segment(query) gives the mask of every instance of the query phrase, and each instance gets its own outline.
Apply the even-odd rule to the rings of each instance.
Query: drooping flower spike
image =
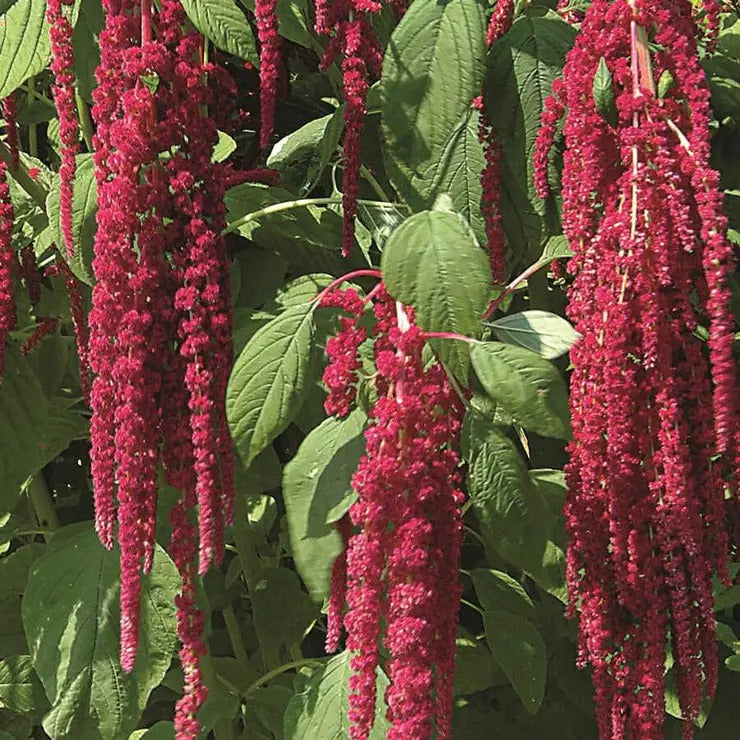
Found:
[[[717,173],[709,167],[709,93],[697,53],[697,29],[689,0],[595,0],[585,13],[575,45],[546,106],[535,156],[538,188],[544,197],[547,187],[547,157],[558,119],[565,113],[562,224],[574,255],[567,268],[573,276],[568,313],[582,338],[572,349],[571,408],[574,437],[566,470],[568,486],[565,513],[569,533],[568,578],[572,610],[580,614],[579,664],[592,666],[600,737],[663,738],[665,645],[670,641],[685,737],[690,737],[704,694],[712,696],[718,679],[711,578],[715,571],[727,580],[728,537],[724,522],[725,487],[736,463],[738,417],[727,278],[733,266]],[[611,75],[616,119],[597,108],[589,82],[605,63]],[[708,347],[695,335],[699,322],[709,323]],[[658,80],[668,77],[673,83],[658,96]]]
[[[337,648],[339,614],[346,598],[347,612],[344,620],[353,673],[350,679],[350,737],[360,739],[368,737],[374,722],[376,701],[376,674],[379,665],[378,642],[384,621],[383,641],[391,657],[386,666],[391,683],[385,696],[391,728],[387,737],[397,740],[450,737],[455,636],[460,591],[457,579],[462,534],[457,447],[463,408],[439,362],[425,367],[421,355],[425,340],[413,318],[413,311],[396,303],[381,285],[371,293],[375,322],[373,326],[376,401],[370,413],[370,422],[365,434],[367,448],[351,481],[359,498],[349,511],[350,522],[343,522],[346,549],[335,565],[329,609],[328,649]],[[323,304],[340,307],[350,316],[341,320],[341,331],[327,349],[330,362],[323,376],[329,392],[326,411],[344,416],[355,399],[359,365],[356,353],[366,334],[357,322],[366,305],[353,289],[327,295]]]

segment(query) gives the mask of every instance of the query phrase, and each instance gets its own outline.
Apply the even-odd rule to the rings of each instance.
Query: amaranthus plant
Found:
[[[734,244],[740,240],[736,9],[718,0],[289,0],[13,0],[0,7],[0,737],[126,740],[462,739],[731,737],[740,663],[738,572],[736,281]]]

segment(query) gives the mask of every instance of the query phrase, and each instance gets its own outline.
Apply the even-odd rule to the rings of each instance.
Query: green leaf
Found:
[[[518,262],[527,264],[537,257],[545,225],[546,205],[541,202],[534,189],[533,174],[533,153],[545,100],[549,96],[553,81],[560,76],[566,54],[573,42],[575,30],[555,13],[535,5],[525,10],[515,21],[506,35],[493,46],[489,54],[484,94],[487,113],[503,151],[502,164],[502,198],[501,207],[504,232]]]
[[[31,657],[27,655],[19,655],[0,660],[0,706],[17,713],[28,713],[48,705],[44,691],[34,671]]]
[[[265,654],[279,657],[279,650],[282,645],[288,648],[294,644],[300,644],[305,633],[318,614],[318,608],[301,589],[299,578],[294,571],[286,568],[268,568],[261,572],[252,594],[253,614],[253,622],[261,648]]]
[[[329,593],[333,561],[342,550],[342,540],[335,527],[327,522],[327,516],[339,499],[344,499],[351,488],[351,478],[364,447],[363,429],[366,415],[356,409],[346,419],[328,418],[306,436],[294,458],[284,468],[283,493],[292,553],[297,569],[314,600],[320,604]]]
[[[523,462],[511,440],[498,428],[485,418],[470,412],[465,417],[462,440],[463,452],[467,465],[467,478],[470,500],[482,527],[482,532],[487,543],[524,571],[537,573],[541,569],[548,542],[548,530],[549,514],[546,503],[528,475]]]
[[[565,382],[556,368],[548,361],[527,349],[496,342],[488,342],[475,344],[471,351],[472,364],[481,383],[488,395],[510,413],[516,423],[543,436],[564,439],[570,439],[568,397]]]
[[[608,67],[605,58],[601,57],[593,80],[592,89],[593,100],[597,111],[612,127],[616,126],[617,122],[617,112],[612,75]]]
[[[303,691],[293,697],[286,708],[284,720],[284,736],[292,740],[346,740],[349,736],[348,700],[349,692],[349,678],[351,674],[350,654],[346,651],[334,657],[323,667],[314,673]],[[383,740],[391,726],[385,716],[386,710],[383,700],[378,700],[376,707],[375,722],[367,740]],[[382,698],[389,683],[388,679],[383,671],[379,668],[376,686],[377,696]]]
[[[8,96],[30,77],[43,71],[48,63],[51,51],[49,28],[45,18],[46,0],[18,0],[4,16],[0,17],[0,81],[0,99]]]
[[[0,602],[0,655],[7,656],[28,652],[28,647],[24,633],[21,612],[21,595],[12,594],[4,596]]]
[[[145,730],[133,733],[128,740],[175,740],[174,725],[172,722],[164,721],[160,721],[149,728]]]
[[[0,560],[0,599],[9,594],[22,595],[25,590],[29,570],[32,564],[44,552],[44,546],[38,543],[33,543],[20,547],[8,556]]]
[[[664,99],[674,84],[674,78],[669,69],[665,69],[658,80],[657,91],[659,99]]]
[[[214,148],[212,155],[212,161],[217,163],[225,161],[237,148],[237,142],[229,135],[222,131],[218,131],[218,141]]]
[[[494,331],[499,340],[530,350],[549,360],[554,359],[568,352],[580,336],[566,319],[550,312],[538,310],[531,310],[509,315],[488,324]]]
[[[456,209],[470,222],[479,238],[484,238],[484,227],[480,209],[481,190],[480,175],[484,165],[482,148],[477,135],[479,114],[471,108],[471,101],[480,94],[484,70],[487,4],[479,0],[453,0],[442,3],[427,1],[412,4],[392,34],[385,54],[381,84],[382,128],[387,155],[385,161],[392,184],[401,197],[415,210],[430,208],[438,194],[448,192]]]
[[[125,736],[135,728],[151,691],[161,682],[170,663],[175,645],[175,597],[180,585],[176,568],[164,551],[157,546],[151,574],[142,577],[140,645],[135,667],[130,674],[123,674],[119,664],[120,578],[118,550],[105,551],[91,526],[72,525],[56,533],[46,552],[32,567],[23,601],[23,622],[35,667],[52,706],[43,723],[45,731],[56,740],[87,738],[91,740]]]
[[[457,696],[470,694],[484,690],[494,686],[507,684],[508,680],[499,667],[493,660],[491,653],[485,642],[473,638],[464,633],[456,638],[454,685],[454,695]]]
[[[277,0],[277,10],[279,18],[279,34],[288,40],[308,48],[316,47],[312,33],[309,29],[308,10],[306,0]]]
[[[75,62],[75,71],[78,89],[82,98],[90,101],[92,92],[96,85],[95,71],[100,61],[100,54],[98,36],[104,24],[104,16],[100,0],[82,0],[80,7],[79,20],[75,27],[73,39]]]
[[[424,330],[453,332],[474,337],[479,331],[481,315],[487,304],[491,279],[489,262],[469,226],[459,214],[447,211],[438,210],[418,213],[408,219],[391,234],[382,256],[381,265],[385,283],[390,294],[403,303],[415,307],[417,324]],[[434,344],[442,359],[464,380],[467,376],[469,351],[467,343],[455,340],[440,340]]]
[[[49,402],[35,374],[26,360],[15,347],[8,346],[5,357],[5,370],[0,383],[0,482],[0,512],[13,510],[21,485],[43,467],[45,457],[40,446],[40,435],[48,420]]]
[[[506,573],[496,570],[476,569],[469,572],[481,606],[485,611],[501,611],[527,618],[534,617],[532,600],[521,585]]]
[[[544,695],[547,673],[547,663],[546,646],[540,633],[535,625],[517,615],[501,611],[485,611],[483,617],[486,639],[494,659],[501,666],[528,712],[535,714],[541,705]]]
[[[256,332],[236,361],[227,387],[226,410],[232,436],[245,467],[279,434],[285,429],[299,411],[315,366],[312,349],[315,331],[314,320],[314,304],[304,304],[289,309]]]
[[[188,17],[195,27],[218,48],[242,59],[250,61],[254,66],[259,67],[259,56],[256,49],[253,33],[245,15],[233,0],[183,0],[182,5]]]
[[[561,234],[549,238],[544,247],[542,254],[538,260],[543,267],[549,264],[556,259],[569,258],[573,256],[569,246],[567,238]]]
[[[72,205],[72,215],[74,246],[74,251],[72,257],[68,257],[61,232],[59,200],[59,179],[55,178],[54,185],[47,198],[47,209],[52,237],[76,277],[90,286],[95,282],[92,266],[94,241],[96,229],[97,195],[93,158],[91,154],[82,154],[77,156]]]
[[[342,108],[338,108],[335,112],[309,122],[291,133],[276,143],[267,161],[267,166],[279,170],[281,174],[281,181],[295,188],[300,197],[306,197],[314,187],[335,152],[344,127]]]

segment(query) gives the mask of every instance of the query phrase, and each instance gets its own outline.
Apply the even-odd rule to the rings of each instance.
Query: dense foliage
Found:
[[[0,737],[87,740],[425,738],[734,738],[734,700],[740,687],[737,320],[734,244],[740,242],[740,21],[733,3],[708,0],[68,0],[0,0]]]

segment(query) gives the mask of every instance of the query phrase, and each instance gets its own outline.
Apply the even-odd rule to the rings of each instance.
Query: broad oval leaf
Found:
[[[183,7],[188,17],[195,27],[218,48],[242,59],[249,60],[254,66],[259,66],[259,56],[256,49],[253,33],[245,15],[234,0],[182,0]]]
[[[421,0],[412,4],[392,34],[386,50],[381,81],[382,127],[387,154],[385,161],[389,176],[397,192],[415,210],[430,208],[439,192],[449,192],[456,209],[468,219],[480,239],[484,238],[484,227],[480,209],[481,190],[480,175],[484,165],[482,148],[477,135],[479,114],[471,108],[471,101],[480,94],[486,50],[485,41],[487,4],[478,0],[452,0],[448,2]]]
[[[564,380],[554,365],[530,350],[497,342],[486,342],[475,344],[471,351],[471,360],[476,373],[485,391],[510,414],[516,423],[543,436],[569,440],[571,434],[569,421],[568,396]]]
[[[554,260],[573,257],[567,239],[564,235],[559,234],[548,239],[544,246],[543,251],[538,261],[543,267],[549,264]]]
[[[237,359],[231,374],[226,395],[226,412],[233,439],[244,464],[247,468],[257,455],[288,426],[299,410],[315,366],[313,344],[315,332],[314,319],[314,303],[305,303],[290,308],[257,331]]]
[[[429,331],[448,331],[474,337],[479,331],[481,315],[487,304],[490,288],[491,276],[488,258],[480,247],[470,227],[460,215],[451,211],[434,210],[416,214],[408,219],[391,234],[381,259],[381,267],[385,283],[390,294],[402,303],[413,306],[416,312],[416,321],[422,329]],[[463,379],[467,377],[469,351],[467,343],[455,340],[441,340],[436,342],[435,347],[450,369]]]
[[[566,319],[550,312],[538,310],[530,310],[509,315],[490,323],[498,339],[513,345],[520,346],[532,351],[544,358],[550,360],[567,353],[580,336]]]
[[[347,495],[351,487],[351,477],[364,450],[363,429],[366,416],[359,410],[355,410],[346,419],[328,418],[306,436],[293,459],[285,466],[283,480],[283,493],[292,553],[297,568],[313,599],[320,603],[329,594],[333,561],[342,549],[341,537],[334,526],[328,522],[329,515],[339,502],[349,500]]]
[[[72,215],[74,250],[72,256],[68,256],[61,232],[59,200],[59,178],[55,178],[54,185],[47,198],[47,211],[49,218],[49,227],[60,252],[77,278],[89,285],[93,285],[95,281],[92,266],[94,242],[96,229],[97,193],[93,158],[91,154],[81,154],[76,159],[76,170],[73,188]]]
[[[349,652],[345,651],[330,660],[312,675],[303,691],[293,697],[285,710],[284,723],[284,737],[293,740],[346,740],[349,736],[349,680],[351,673]],[[375,722],[367,740],[384,740],[390,725],[386,717],[386,710],[383,700],[378,700],[376,707]],[[383,697],[389,681],[382,669],[378,669],[376,688],[378,698]]]
[[[36,561],[31,569],[22,607],[24,626],[35,668],[53,708],[42,721],[45,731],[56,740],[87,738],[91,740],[127,736],[136,726],[150,693],[161,681],[170,664],[175,645],[176,618],[174,600],[180,584],[176,568],[165,552],[157,546],[151,573],[142,577],[140,647],[135,666],[131,674],[124,674],[119,665],[120,575],[118,550],[107,551],[100,544],[92,526],[73,525],[57,532],[44,555]]]
[[[540,708],[544,696],[547,673],[547,655],[545,643],[538,629],[534,624],[518,615],[500,611],[484,611],[483,618],[486,640],[494,659],[503,669],[527,711],[533,714]]]

